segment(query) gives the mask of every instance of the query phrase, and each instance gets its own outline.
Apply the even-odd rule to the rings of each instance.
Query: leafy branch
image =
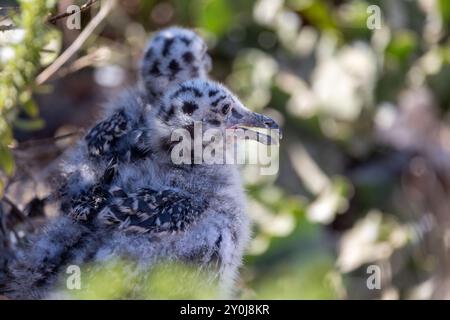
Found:
[[[48,12],[54,7],[55,1],[43,0],[19,0],[21,10],[19,15],[13,18],[15,25],[19,26],[24,32],[22,42],[11,45],[12,53],[11,58],[4,62],[0,74],[0,167],[7,175],[11,176],[14,171],[14,161],[10,150],[10,146],[13,141],[12,131],[12,127],[17,115],[20,111],[24,111],[29,117],[37,117],[38,110],[32,99],[32,89],[34,85],[34,79],[37,73],[40,63],[40,52],[47,43],[47,39],[48,28],[45,23]]]
[[[48,42],[52,27],[45,22],[53,22],[68,16],[67,13],[48,18],[48,13],[55,5],[55,0],[19,0],[20,10],[18,14],[12,18],[15,26],[23,31],[24,35],[19,43],[10,45],[12,54],[10,58],[0,64],[1,69],[0,74],[0,168],[3,174],[0,174],[2,178],[13,175],[15,166],[11,149],[13,142],[12,128],[18,120],[17,115],[22,112],[32,119],[36,119],[39,113],[38,108],[32,98],[33,90],[46,81],[57,71],[78,51],[115,5],[115,0],[108,0],[104,2],[96,16],[90,21],[77,38],[55,61],[40,73],[38,73],[41,66],[41,53],[45,51],[45,47]],[[90,0],[83,5],[81,10],[86,10],[99,0]],[[0,180],[0,193],[5,183]]]

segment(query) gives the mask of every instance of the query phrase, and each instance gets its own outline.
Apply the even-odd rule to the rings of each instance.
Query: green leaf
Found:
[[[61,35],[59,31],[54,29],[50,29],[45,35],[45,46],[43,47],[44,51],[40,52],[40,64],[43,66],[49,65],[51,63],[57,58],[61,49],[62,42]]]
[[[320,0],[310,1],[300,1],[291,1],[292,5],[297,8],[297,10],[311,22],[311,24],[317,27],[322,30],[337,30],[336,23],[329,5],[325,2]]]
[[[444,25],[448,25],[450,22],[450,1],[446,0],[439,0],[438,2],[438,6]]]
[[[11,176],[14,172],[15,167],[14,160],[13,156],[9,148],[3,145],[0,145],[0,168],[7,174],[5,175]]]
[[[405,62],[412,52],[416,49],[418,44],[417,41],[417,36],[412,32],[408,30],[404,30],[396,33],[393,37],[386,50],[387,53],[394,57],[399,61]]]
[[[226,32],[228,28],[232,25],[232,17],[233,13],[228,1],[222,0],[208,0],[200,2],[202,7],[198,12],[198,17],[197,17],[199,26],[219,36]]]
[[[29,116],[33,118],[38,116],[39,114],[39,109],[37,105],[34,100],[30,99],[29,99],[22,103],[22,107],[25,113]]]
[[[2,198],[4,194],[4,188],[5,184],[3,180],[1,178],[0,180],[0,198]]]
[[[268,299],[335,299],[339,298],[338,292],[329,282],[329,277],[334,271],[334,265],[333,256],[328,252],[325,251],[321,252],[314,252],[300,256],[290,261],[279,261],[277,265],[265,273],[254,280],[255,296],[245,298]]]
[[[19,129],[22,130],[27,131],[38,130],[43,128],[45,124],[44,120],[40,118],[35,118],[37,119],[15,119],[14,122],[14,126]]]

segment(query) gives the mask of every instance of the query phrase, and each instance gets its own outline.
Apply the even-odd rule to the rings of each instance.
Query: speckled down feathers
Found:
[[[119,129],[109,123],[98,125],[88,136],[94,141],[106,130],[107,144],[95,143],[102,152],[111,153],[111,158],[98,157],[99,152],[90,152],[89,141],[82,141],[77,148],[70,153],[63,167],[67,177],[63,202],[77,200],[91,208],[95,207],[93,212],[79,208],[76,215],[64,216],[58,219],[48,227],[47,231],[39,236],[32,246],[22,252],[10,271],[12,279],[9,288],[11,297],[24,298],[43,298],[51,296],[60,273],[68,263],[102,262],[112,258],[122,257],[134,260],[143,271],[157,262],[165,260],[190,262],[202,267],[214,265],[224,293],[230,292],[242,259],[243,252],[250,238],[250,223],[245,211],[245,198],[237,167],[233,165],[172,165],[168,150],[162,142],[168,139],[172,130],[180,126],[189,125],[197,117],[208,115],[222,121],[231,116],[225,108],[227,103],[238,103],[237,98],[220,85],[202,79],[175,85],[158,104],[148,104],[140,91],[128,91],[108,109],[115,123],[119,124]],[[148,151],[144,157],[130,161],[130,141],[141,141],[143,149]],[[168,99],[173,99],[179,105],[168,120],[163,119],[167,115]],[[113,163],[114,174],[108,183],[101,183]],[[195,98],[195,108],[186,109],[186,103]],[[222,112],[219,117],[211,108],[211,102]],[[115,136],[125,143],[113,142]],[[68,208],[68,212],[74,208],[73,202]]]

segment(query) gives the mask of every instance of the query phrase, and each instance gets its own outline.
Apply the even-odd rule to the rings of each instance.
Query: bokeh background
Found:
[[[81,14],[81,31],[66,28],[66,18],[45,24],[47,16],[63,12],[71,4],[81,5],[88,1],[1,1],[0,16],[0,154],[2,199],[0,252],[5,256],[56,212],[42,200],[50,193],[60,155],[100,116],[101,105],[135,82],[137,65],[146,42],[154,31],[173,24],[194,28],[207,40],[214,63],[212,78],[225,83],[251,108],[272,116],[282,124],[284,133],[279,155],[280,169],[276,176],[261,176],[255,166],[247,166],[243,170],[248,195],[249,213],[254,220],[254,236],[244,261],[237,292],[238,298],[301,299],[417,299],[450,298],[450,118],[450,0],[353,1],[335,0],[268,0],[116,1],[115,6],[69,59],[46,78],[46,73],[60,54],[73,44],[107,0],[99,1]],[[371,290],[367,287],[368,269],[373,264],[381,269],[381,289]],[[367,22],[376,10],[371,5],[379,6],[381,28],[369,29]],[[98,288],[110,285],[101,272],[96,281]],[[117,293],[105,297],[117,297]]]

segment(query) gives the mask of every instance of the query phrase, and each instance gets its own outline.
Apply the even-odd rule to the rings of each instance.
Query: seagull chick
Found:
[[[172,86],[193,78],[207,78],[208,74],[212,67],[211,59],[207,52],[208,47],[202,38],[193,31],[188,29],[177,27],[171,27],[162,30],[156,34],[148,44],[144,52],[143,58],[139,69],[140,73],[140,80],[149,96],[151,101],[158,99]]]
[[[103,196],[94,194],[98,184],[104,184],[105,181],[100,181],[106,169],[113,174],[115,165],[119,162],[129,162],[146,156],[145,137],[143,133],[144,121],[147,117],[152,104],[156,104],[163,92],[180,83],[194,77],[206,78],[211,68],[211,60],[207,52],[207,46],[203,39],[193,31],[178,27],[171,27],[160,31],[149,41],[140,65],[140,83],[138,87],[126,90],[114,101],[107,105],[105,119],[96,124],[87,134],[84,140],[80,141],[77,146],[70,151],[62,165],[64,180],[60,189],[59,197],[63,211],[83,219],[92,209],[99,207],[89,205],[94,201],[100,206]]]
[[[194,132],[196,124],[201,124],[203,133],[212,129],[216,138],[225,137],[228,131],[240,128],[253,133],[255,128],[279,129],[272,119],[249,110],[230,91],[220,84],[205,79],[194,79],[174,87],[163,96],[160,104],[153,107],[145,120],[148,157],[135,162],[119,164],[117,172],[105,191],[107,200],[100,212],[91,218],[92,223],[86,226],[80,221],[67,222],[68,217],[59,218],[27,253],[22,254],[23,260],[12,267],[11,274],[16,275],[12,280],[11,297],[45,297],[50,295],[57,271],[70,264],[92,261],[97,262],[120,258],[130,259],[138,265],[139,271],[145,273],[158,263],[166,261],[176,261],[193,264],[200,269],[212,269],[219,280],[224,294],[231,292],[244,251],[250,238],[250,222],[245,210],[245,197],[237,165],[222,163],[213,164],[201,162],[173,163],[178,155],[180,139],[174,139],[173,133],[178,130],[190,133]],[[272,144],[275,140],[261,134],[249,134],[250,139],[258,140],[264,136],[263,143]],[[202,147],[209,148],[215,139],[203,140]],[[44,262],[51,261],[51,268]],[[39,250],[39,255],[32,251]],[[188,159],[192,160],[190,151]]]
[[[140,85],[144,90],[135,90],[130,94],[136,96],[136,102],[125,105],[114,103],[108,106],[111,113],[106,120],[100,122],[89,131],[85,139],[88,146],[89,152],[92,156],[105,156],[109,158],[112,153],[123,152],[117,145],[120,138],[133,129],[137,129],[148,111],[149,106],[159,100],[163,93],[175,85],[193,78],[206,78],[211,68],[211,59],[207,53],[207,46],[203,39],[191,30],[177,27],[172,27],[158,32],[148,44],[141,62],[140,70]]]
[[[252,129],[257,128],[279,130],[279,126],[269,117],[250,111],[225,87],[215,82],[202,79],[195,79],[183,83],[167,92],[160,105],[154,107],[147,120],[147,137],[149,154],[148,158],[129,165],[120,164],[111,187],[118,196],[102,209],[98,216],[100,223],[118,227],[113,241],[107,241],[102,249],[103,254],[108,257],[123,256],[132,257],[143,264],[163,259],[189,261],[204,266],[217,265],[221,285],[225,293],[232,288],[246,246],[250,237],[250,224],[245,208],[245,196],[239,174],[237,165],[218,161],[213,163],[197,162],[192,157],[191,150],[187,150],[187,164],[173,163],[180,149],[178,134],[174,140],[173,134],[178,130],[193,135],[196,125],[201,124],[200,140],[209,131],[214,135],[214,139],[202,141],[201,145],[205,150],[221,139],[226,139],[229,130],[242,129],[248,138],[267,144],[273,144],[277,141]],[[153,194],[155,190],[163,191],[175,198],[155,202]],[[152,235],[163,240],[148,246],[148,237]],[[152,212],[147,206],[159,208]],[[220,145],[215,152],[221,152]]]

